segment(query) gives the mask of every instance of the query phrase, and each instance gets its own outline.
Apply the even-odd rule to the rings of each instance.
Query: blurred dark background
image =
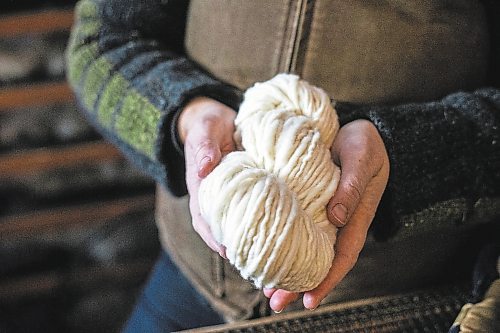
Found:
[[[160,249],[153,219],[154,183],[131,166],[117,150],[107,143],[90,127],[77,110],[72,94],[65,81],[64,66],[64,52],[73,18],[74,1],[40,0],[0,1],[0,332],[118,332],[125,321]]]

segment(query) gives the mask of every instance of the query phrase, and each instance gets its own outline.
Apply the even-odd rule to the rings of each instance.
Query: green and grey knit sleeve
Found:
[[[183,39],[187,1],[136,0],[121,1],[81,0],[76,7],[76,19],[67,51],[67,75],[80,107],[100,132],[122,150],[129,159],[176,195],[186,194],[184,161],[182,149],[177,142],[176,121],[179,111],[191,98],[198,96],[206,96],[214,98],[234,108],[239,104],[240,94],[236,89],[216,80],[183,55]]]

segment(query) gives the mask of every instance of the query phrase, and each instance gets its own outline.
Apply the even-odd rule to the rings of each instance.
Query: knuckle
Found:
[[[202,140],[197,144],[196,151],[195,155],[197,156],[201,153],[207,154],[205,153],[209,152],[214,149],[215,145],[215,144],[213,141],[213,140],[207,138]]]
[[[357,156],[366,157],[371,155],[372,154],[371,149],[371,144],[370,139],[366,136],[359,136],[354,138],[349,143],[349,147],[350,151],[355,152]]]
[[[345,190],[349,198],[357,202],[361,197],[361,190],[360,181],[355,177],[350,177],[345,183]]]

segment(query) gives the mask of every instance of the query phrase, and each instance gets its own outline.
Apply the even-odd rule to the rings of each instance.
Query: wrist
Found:
[[[205,97],[196,97],[187,103],[182,110],[178,118],[177,127],[179,137],[182,143],[184,143],[186,138],[189,127],[193,122],[196,117],[196,115],[200,113],[201,107],[204,103],[209,103],[210,99]]]

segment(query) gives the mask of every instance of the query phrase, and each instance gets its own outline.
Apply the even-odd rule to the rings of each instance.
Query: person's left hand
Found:
[[[341,178],[336,192],[328,204],[327,211],[329,219],[333,224],[340,228],[335,246],[335,255],[329,272],[324,280],[314,289],[304,293],[303,302],[305,308],[315,309],[328,294],[345,276],[354,266],[366,240],[367,233],[387,183],[389,172],[389,161],[384,144],[375,126],[367,120],[357,120],[343,126],[339,131],[332,148],[332,157],[334,162],[341,167]],[[280,289],[264,289],[264,293],[270,300],[270,306],[272,310],[278,313],[298,298],[300,294]]]

